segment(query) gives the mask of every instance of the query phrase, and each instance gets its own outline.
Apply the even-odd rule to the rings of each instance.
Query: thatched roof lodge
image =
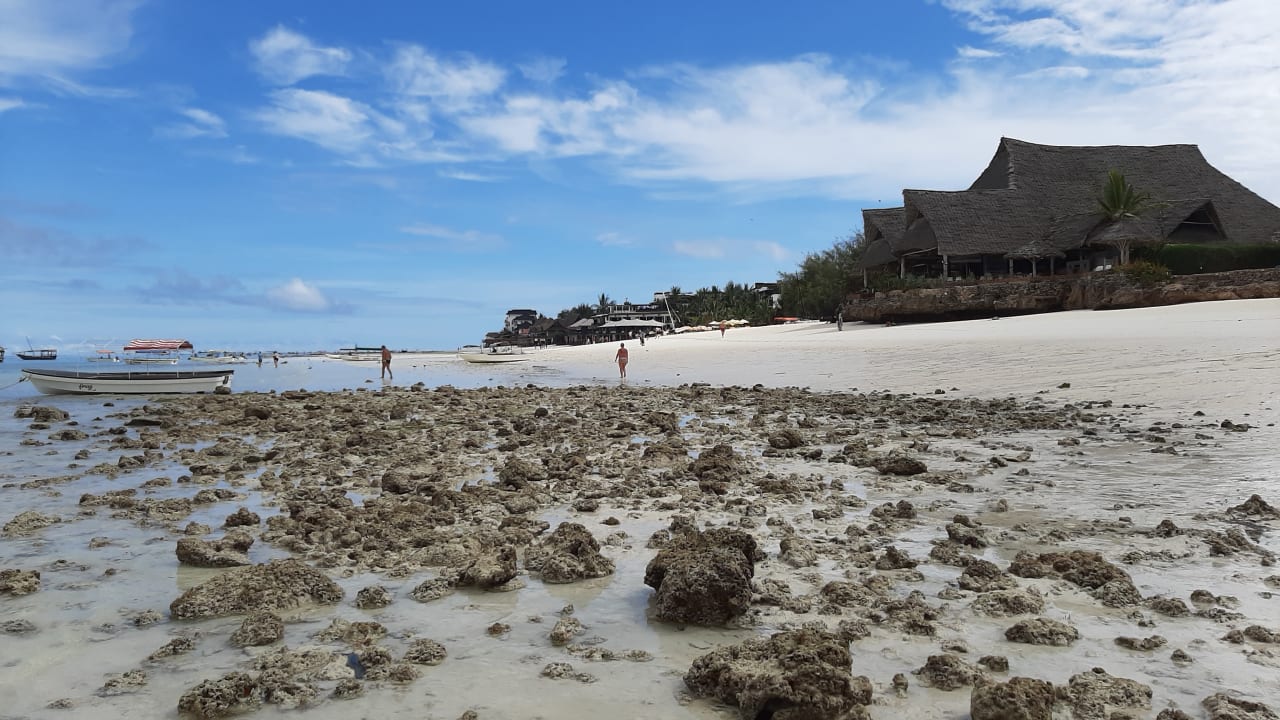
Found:
[[[1209,164],[1196,145],[1132,146],[1049,146],[1003,137],[989,165],[966,191],[902,190],[902,207],[863,210],[865,245],[862,262],[863,270],[946,277],[1088,270],[1114,261],[1117,244],[1149,242],[1262,244],[1280,242],[1280,209]],[[1149,210],[1134,218],[1111,222],[1100,211],[1098,198],[1111,170],[1119,170],[1134,188],[1151,196]]]

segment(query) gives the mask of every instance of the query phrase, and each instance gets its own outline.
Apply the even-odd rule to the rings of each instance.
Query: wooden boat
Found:
[[[491,347],[487,349],[477,346],[467,346],[460,349],[457,354],[459,358],[467,362],[480,364],[487,363],[508,363],[528,361],[533,358],[522,354],[522,348],[511,346]]]
[[[352,348],[340,348],[338,352],[334,353],[326,353],[325,357],[332,359],[343,360],[357,362],[377,362],[381,360],[381,348],[377,348],[361,347],[357,346]]]
[[[47,394],[153,394],[214,392],[218,387],[229,386],[234,370],[90,372],[59,370],[35,370],[23,369],[23,379],[29,381],[41,392]]]
[[[48,349],[34,350],[20,351],[16,353],[19,358],[23,360],[56,360],[57,356],[57,349]]]

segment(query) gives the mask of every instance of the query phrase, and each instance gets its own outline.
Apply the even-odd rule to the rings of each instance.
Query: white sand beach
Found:
[[[735,707],[690,693],[682,677],[700,655],[754,636],[816,625],[851,637],[852,673],[870,679],[872,718],[966,718],[973,678],[1036,677],[1063,686],[1096,666],[1151,689],[1147,705],[1124,706],[1143,718],[1174,706],[1199,719],[1201,699],[1225,689],[1280,710],[1275,682],[1280,646],[1240,635],[1246,627],[1280,629],[1280,577],[1271,562],[1280,549],[1280,518],[1231,510],[1254,494],[1280,506],[1276,424],[1280,417],[1280,299],[893,327],[804,323],[632,341],[628,381],[618,382],[612,344],[538,351],[527,364],[468,370],[448,355],[396,356],[397,381],[380,393],[235,394],[149,403],[91,398],[24,399],[67,411],[69,419],[41,422],[2,413],[1,525],[30,510],[48,519],[0,534],[0,570],[39,571],[37,591],[0,593],[0,714],[21,717],[174,717],[179,698],[203,681],[247,672],[266,717],[482,718],[736,718]],[[283,639],[262,648],[231,645],[243,615],[185,619],[170,616],[179,593],[229,572],[178,563],[177,539],[228,536],[222,521],[242,505],[262,517],[236,529],[253,537],[247,563],[299,556],[339,584],[343,599],[282,609]],[[663,620],[643,576],[658,551],[650,538],[683,514],[704,527],[740,529],[758,542],[751,610],[725,628]],[[527,561],[533,529],[578,522],[597,539],[613,573],[561,585],[529,566],[496,587],[458,586],[439,599],[419,597],[420,583],[449,576],[451,564],[511,541]],[[963,590],[956,558],[993,562],[1005,582],[1044,606],[1034,614],[1075,627],[1080,637],[1062,647],[1009,642],[1004,632],[1019,619],[976,611],[984,591]],[[1020,553],[1093,552],[1128,576],[1141,599],[1106,606],[1096,591],[1056,577],[1009,574]],[[732,447],[743,474],[720,486],[694,476],[689,460],[720,444]],[[439,641],[449,652],[438,666],[375,665],[379,657],[400,658],[421,637]],[[962,660],[968,680],[949,690],[915,672],[942,653]],[[900,453],[927,463],[929,472],[899,477],[867,464]],[[500,488],[517,459],[549,476]],[[378,585],[386,589],[387,607],[356,607],[357,592]],[[583,626],[566,645],[548,635],[570,614]],[[388,525],[349,525],[375,505],[392,515]],[[463,378],[479,391],[433,391],[442,378]],[[879,567],[892,546],[919,566]],[[423,539],[384,557],[382,544],[416,533]],[[1232,530],[1245,541],[1223,555],[1209,550]],[[377,636],[372,647],[348,637],[355,621]],[[1009,670],[977,670],[979,656],[1006,658]],[[987,539],[984,545],[955,547],[967,528]],[[297,510],[323,524],[300,530],[288,516]],[[791,431],[801,445],[779,450],[773,435]],[[174,640],[185,644],[181,654],[148,656]],[[857,394],[885,390],[913,397],[868,399]],[[1149,641],[1147,650],[1116,644],[1134,636]],[[752,392],[753,385],[814,390]],[[865,600],[834,601],[840,587]],[[1079,704],[1075,718],[1101,717]],[[299,362],[290,377],[307,384]]]

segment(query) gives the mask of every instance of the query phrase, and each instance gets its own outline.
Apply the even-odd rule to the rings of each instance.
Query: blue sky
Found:
[[[962,189],[984,168],[1001,135],[1054,144],[1199,143],[1210,162],[1274,202],[1280,200],[1280,53],[1280,7],[1271,0],[927,0],[818,2],[479,3],[115,0],[0,0],[0,303],[0,345],[59,345],[155,336],[186,336],[198,346],[317,348],[352,344],[441,349],[479,340],[510,307],[534,307],[548,315],[601,294],[641,301],[660,288],[765,281],[860,227],[860,207],[899,205],[902,187]]]

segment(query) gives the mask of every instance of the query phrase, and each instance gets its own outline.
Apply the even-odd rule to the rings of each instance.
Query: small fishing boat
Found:
[[[333,359],[357,362],[376,362],[381,360],[381,348],[360,347],[340,348],[337,353],[326,353],[325,357]]]
[[[27,351],[19,351],[15,354],[22,360],[40,360],[47,361],[56,360],[57,356],[57,349],[43,349],[37,350],[32,347],[29,338],[27,340],[29,348]]]
[[[218,387],[229,386],[234,370],[90,372],[59,370],[35,370],[23,369],[23,379],[29,381],[41,392],[47,394],[154,394],[214,392]]]
[[[120,357],[110,350],[103,349],[95,350],[95,354],[84,358],[89,362],[119,362],[121,361]]]
[[[133,339],[122,349],[125,353],[124,362],[128,364],[151,365],[176,365],[179,359],[178,350],[194,350],[193,346],[189,341],[182,339]]]
[[[515,346],[494,346],[487,348],[476,346],[465,346],[457,352],[459,358],[467,362],[480,364],[489,363],[508,363],[529,361],[532,357],[523,354],[522,348]]]

